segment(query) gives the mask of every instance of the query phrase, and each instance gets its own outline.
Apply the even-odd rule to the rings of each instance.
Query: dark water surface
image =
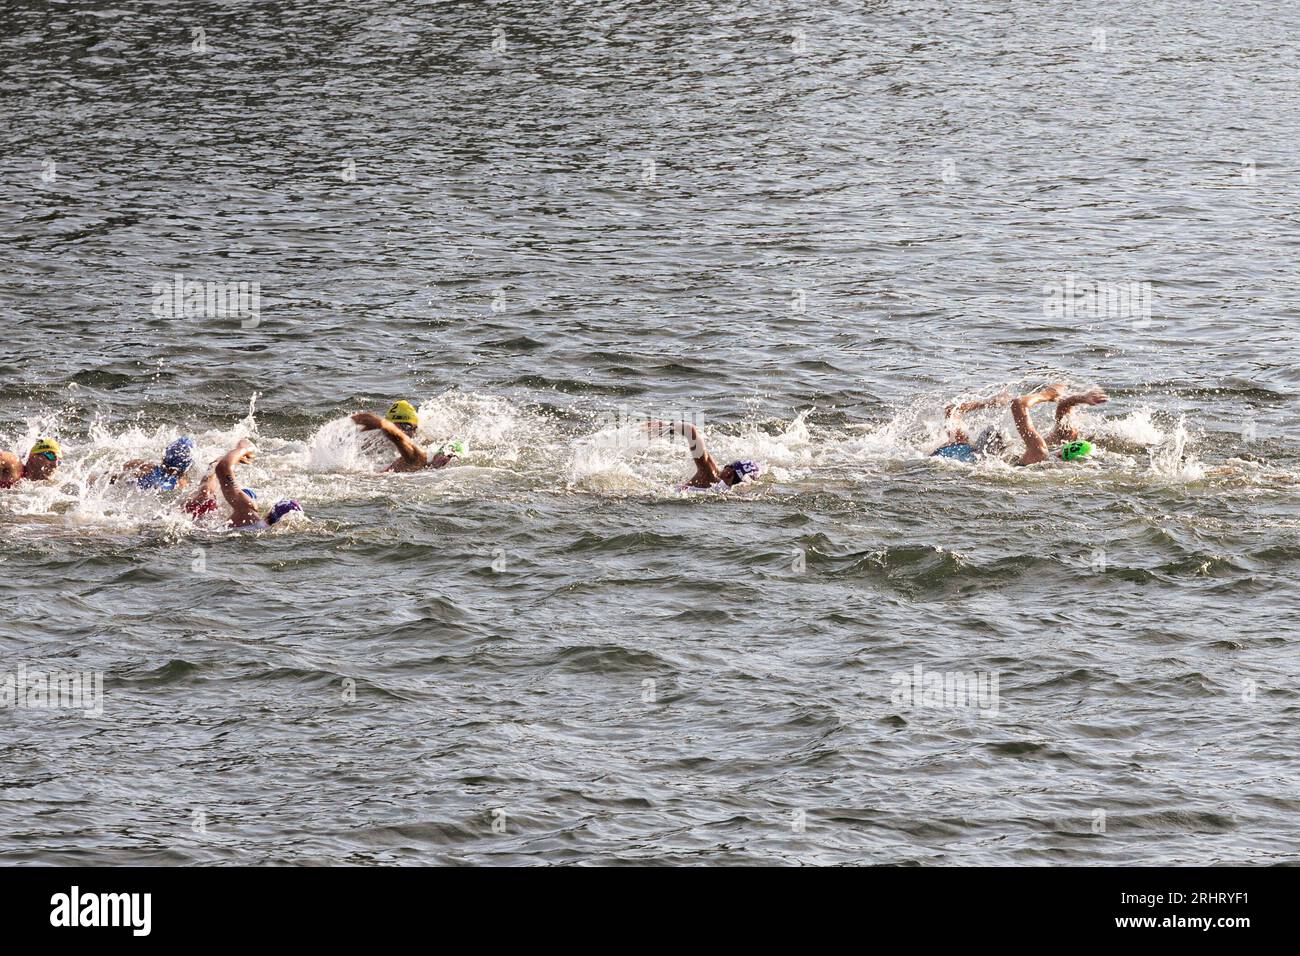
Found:
[[[0,492],[0,672],[101,672],[103,714],[29,706],[0,709],[0,860],[11,863],[598,863],[619,862],[1050,864],[1294,862],[1300,844],[1296,674],[1300,507],[1297,237],[1300,9],[1285,4],[1160,3],[615,3],[14,3],[0,15],[0,447],[22,454],[39,434],[57,435],[66,453],[57,482]],[[1056,381],[1108,390],[1112,402],[1083,416],[1104,454],[1083,466],[962,465],[931,460],[945,401]],[[311,519],[254,536],[195,529],[174,504],[93,479],[191,433],[205,462],[247,436],[261,452],[244,474],[264,500],[297,496]],[[469,455],[441,473],[377,475],[386,458],[343,418],[403,397],[421,407],[423,441],[467,438]],[[632,440],[641,414],[699,420],[720,458],[760,458],[768,473],[745,494],[683,495],[684,447]],[[258,318],[156,315],[154,287],[174,278],[259,285]],[[1082,282],[1151,283],[1151,316],[1048,313],[1049,286]],[[997,679],[994,706],[898,698],[917,670]]]

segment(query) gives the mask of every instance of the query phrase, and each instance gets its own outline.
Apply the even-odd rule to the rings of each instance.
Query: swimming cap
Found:
[[[253,489],[247,488],[243,488],[242,491],[250,498],[256,500],[257,495]]]
[[[167,448],[162,460],[163,467],[174,471],[183,472],[188,471],[193,463],[193,457],[194,441],[188,437],[182,437],[171,443]]]
[[[1063,446],[1061,450],[1061,456],[1063,460],[1068,461],[1082,460],[1092,454],[1093,448],[1092,444],[1084,439],[1079,441],[1071,442]]]
[[[391,406],[386,415],[386,419],[395,424],[409,424],[418,426],[419,418],[415,408],[407,401],[401,400]]]
[[[447,456],[464,456],[468,451],[466,443],[460,440],[453,440],[442,445],[439,450],[439,454]]]
[[[302,508],[296,500],[286,499],[276,503],[268,513],[266,519],[268,525],[274,525],[292,511],[304,512]]]
[[[62,459],[61,447],[58,442],[52,439],[42,438],[36,441],[29,452],[29,456],[33,456],[49,452],[53,452],[57,458]]]
[[[762,469],[760,464],[752,460],[738,460],[727,466],[732,469],[737,478],[737,483],[744,481],[757,479],[762,474]]]

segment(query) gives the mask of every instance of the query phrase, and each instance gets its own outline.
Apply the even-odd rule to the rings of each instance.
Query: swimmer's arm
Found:
[[[364,430],[380,430],[396,447],[403,461],[407,464],[422,468],[428,464],[428,456],[402,430],[392,423],[372,413],[359,413],[351,416],[352,420]]]
[[[961,418],[963,414],[1005,404],[1011,399],[1011,394],[1002,392],[992,397],[958,404],[950,404],[945,407],[944,424],[948,432],[947,441],[951,443],[970,443],[970,439],[963,427]]]
[[[1070,395],[1059,400],[1056,410],[1056,419],[1058,424],[1079,405],[1099,405],[1108,402],[1109,398],[1103,390],[1097,388],[1085,393]]]
[[[1046,443],[1033,424],[1029,411],[1039,403],[1058,401],[1065,386],[1052,385],[1038,392],[1019,396],[1011,402],[1011,411],[1020,434],[1025,444],[1026,451],[1018,460],[1019,465],[1028,465],[1043,461],[1049,457]]]
[[[657,420],[646,423],[646,430],[653,437],[665,435],[671,437],[680,433],[687,439],[688,447],[695,463],[697,473],[687,482],[690,486],[707,488],[721,479],[717,464],[707,449],[702,435],[694,425],[686,422],[677,422],[667,423]]]
[[[109,477],[109,483],[114,484],[120,480],[126,479],[137,480],[144,477],[150,473],[155,465],[151,462],[136,459],[126,462],[121,471]]]
[[[238,527],[257,523],[261,517],[254,502],[242,489],[236,480],[234,465],[246,463],[252,459],[254,453],[250,443],[245,439],[217,463],[215,471],[217,482],[225,499],[232,509],[231,525]]]
[[[1098,405],[1106,403],[1110,398],[1100,389],[1093,389],[1088,392],[1070,395],[1060,399],[1056,407],[1055,426],[1047,440],[1049,444],[1054,445],[1061,442],[1078,440],[1079,436],[1078,429],[1071,420],[1071,413],[1080,405]]]
[[[1002,392],[992,397],[958,404],[948,404],[945,409],[945,419],[958,417],[962,414],[1004,404],[1010,400],[1012,396],[1006,392]]]

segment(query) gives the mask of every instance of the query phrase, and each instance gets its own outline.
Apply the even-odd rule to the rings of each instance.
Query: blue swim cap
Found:
[[[286,499],[278,502],[274,505],[268,514],[266,519],[268,525],[274,525],[292,511],[304,512],[302,508],[296,500]]]
[[[180,472],[188,471],[193,464],[194,441],[188,437],[182,437],[171,443],[166,450],[162,462],[163,467]]]
[[[242,491],[250,498],[256,500],[257,495],[253,489],[247,488],[243,488]]]
[[[736,475],[737,483],[744,481],[757,479],[762,474],[762,468],[760,464],[753,460],[738,460],[728,465]]]

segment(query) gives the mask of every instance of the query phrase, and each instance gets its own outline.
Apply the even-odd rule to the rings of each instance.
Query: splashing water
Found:
[[[1206,468],[1186,451],[1190,438],[1185,425],[1184,418],[1180,416],[1175,426],[1164,440],[1150,447],[1150,472],[1168,480],[1199,480],[1205,476]]]
[[[468,443],[468,453],[448,469],[414,476],[382,474],[397,456],[392,444],[378,432],[363,432],[346,415],[324,423],[303,441],[262,434],[256,415],[257,394],[249,399],[248,413],[231,427],[194,430],[196,464],[189,479],[195,484],[212,462],[244,438],[257,441],[258,457],[240,469],[240,479],[268,502],[292,496],[305,502],[392,497],[400,486],[400,498],[484,492],[495,482],[505,494],[522,485],[612,495],[677,495],[694,470],[688,447],[682,438],[650,437],[638,423],[590,428],[591,413],[576,411],[569,422],[494,396],[452,390],[420,402],[416,441],[430,449],[455,438]],[[944,399],[932,397],[898,408],[885,420],[835,428],[810,424],[811,408],[787,422],[756,420],[704,429],[709,450],[720,465],[743,457],[761,461],[766,472],[752,491],[768,494],[839,480],[852,486],[883,470],[926,459],[945,438]],[[178,506],[179,494],[157,494],[107,480],[132,460],[156,461],[183,429],[134,423],[116,430],[98,417],[91,421],[84,439],[68,438],[57,481],[22,484],[0,497],[0,509],[18,516],[57,516],[78,527],[193,529],[193,524]],[[1108,462],[1166,482],[1198,481],[1208,473],[1189,451],[1193,441],[1182,418],[1166,430],[1156,423],[1157,412],[1145,405],[1111,418],[1089,410],[1076,413],[1081,432],[1101,444],[1097,462]],[[1007,434],[1014,449],[1018,440],[1006,408],[993,408],[966,415],[962,423],[971,435],[990,425]],[[27,420],[22,437],[5,442],[15,448],[50,433],[56,412]],[[1016,473],[1005,461],[990,457],[971,470],[982,474]],[[938,467],[972,469],[959,463],[939,462]]]

